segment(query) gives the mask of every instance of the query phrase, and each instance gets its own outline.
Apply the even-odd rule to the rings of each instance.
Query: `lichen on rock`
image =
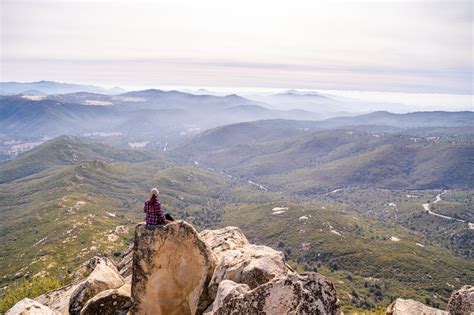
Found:
[[[474,314],[474,286],[470,285],[465,285],[460,289],[454,292],[451,296],[448,305],[448,309],[451,315],[455,315]]]
[[[316,273],[299,274],[290,274],[286,277],[276,278],[254,289],[243,294],[229,294],[221,301],[220,305],[215,305],[213,315],[246,314],[341,314],[340,305],[334,286],[330,280]]]
[[[117,289],[111,289],[103,291],[96,295],[87,302],[82,309],[80,313],[82,315],[94,315],[98,314],[105,315],[126,315],[131,307],[132,303],[131,298],[131,288],[129,284],[125,284],[125,285]]]

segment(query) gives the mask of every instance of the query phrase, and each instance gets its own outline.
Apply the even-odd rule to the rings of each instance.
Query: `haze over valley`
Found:
[[[108,314],[206,315],[229,314],[368,314],[409,315],[471,314],[474,310],[474,182],[473,1],[361,1],[263,0],[259,1],[103,0],[0,0],[0,314]]]

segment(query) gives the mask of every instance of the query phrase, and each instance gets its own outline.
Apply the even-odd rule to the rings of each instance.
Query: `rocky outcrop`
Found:
[[[239,294],[234,291],[223,298],[219,305],[214,305],[212,314],[218,315],[241,314],[341,314],[340,305],[334,286],[327,278],[315,273],[307,273],[301,275],[293,274],[280,278],[276,278],[271,281],[243,294]]]
[[[220,284],[223,280],[231,280],[236,283],[246,284],[252,289],[271,280],[276,277],[286,276],[290,271],[284,261],[284,257],[283,253],[266,246],[262,246],[250,244],[245,236],[238,227],[228,227],[218,230],[204,230],[199,234],[214,252],[218,258],[217,266],[213,274],[209,287],[209,291],[212,298],[216,297],[217,291]]]
[[[448,305],[448,309],[450,314],[457,315],[474,314],[474,286],[469,285],[465,285],[460,289],[452,294],[449,301]]]
[[[242,283],[247,284],[252,290],[262,284],[266,283],[276,277],[281,277],[285,276],[290,272],[284,261],[284,256],[282,252],[274,250],[266,246],[262,246],[249,244],[238,249],[228,250],[222,253],[217,266],[212,277],[209,288],[210,288],[211,296],[214,297],[221,280],[231,280],[237,283]]]
[[[216,262],[216,256],[191,225],[182,221],[177,221],[165,226],[149,227],[144,224],[140,224],[136,227],[134,243],[132,289],[132,298],[134,302],[133,310],[134,314],[201,314],[212,302],[208,293],[208,284],[212,276]]]
[[[448,312],[444,311],[424,305],[424,304],[417,301],[410,299],[406,299],[398,298],[390,304],[386,311],[386,315],[448,315]]]
[[[110,289],[115,289],[124,285],[124,281],[123,281],[114,265],[109,263],[107,258],[98,261],[93,271],[85,280],[78,284],[71,296],[69,302],[69,314],[79,314],[86,302],[100,292]]]
[[[239,228],[231,227],[213,231],[207,230],[199,234],[186,222],[176,222],[169,225],[151,228],[144,225],[137,226],[134,245],[132,296],[134,302],[133,311],[138,314],[202,314],[207,307],[205,314],[254,314],[258,313],[277,314],[293,313],[298,314],[339,314],[340,304],[333,285],[327,278],[315,273],[299,275],[290,270],[285,263],[283,254],[268,247],[250,244]]]
[[[200,236],[217,256],[220,257],[225,251],[240,248],[246,245],[250,244],[246,237],[238,227],[227,227],[217,230],[204,230],[199,233]]]
[[[80,313],[82,315],[94,315],[98,314],[105,315],[114,315],[127,314],[132,305],[131,296],[131,286],[128,284],[126,284],[118,289],[112,289],[103,291],[96,295],[87,302],[82,309]]]
[[[250,244],[244,234],[237,227],[229,227],[218,230],[206,230],[198,234],[192,226],[182,221],[177,221],[164,226],[150,227],[140,223],[136,228],[133,249],[125,250],[122,261],[117,266],[107,258],[97,257],[80,267],[77,276],[90,274],[83,280],[38,297],[35,303],[56,314],[126,314],[130,311],[134,314],[177,314],[181,315],[192,314],[340,314],[340,304],[333,285],[327,278],[315,273],[297,274],[285,264],[283,254],[269,247]],[[14,307],[21,308],[23,304],[19,303]],[[131,286],[126,284],[131,277]]]
[[[24,298],[13,306],[10,310],[7,311],[6,315],[19,315],[17,314],[26,315],[54,315],[59,314],[46,306],[28,298]]]

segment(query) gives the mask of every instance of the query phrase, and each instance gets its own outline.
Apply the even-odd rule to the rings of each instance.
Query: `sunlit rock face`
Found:
[[[208,294],[208,285],[215,267],[216,261],[215,255],[191,225],[181,220],[164,226],[151,227],[141,224],[136,227],[134,245],[132,283],[132,297],[134,304],[132,311],[136,314],[181,314],[201,314],[212,302]]]
[[[224,228],[216,230],[204,230],[199,233],[200,237],[205,241],[215,254],[219,257],[226,251],[243,247],[244,245],[248,245],[250,244],[246,237],[243,233],[238,227],[233,227],[229,226]]]

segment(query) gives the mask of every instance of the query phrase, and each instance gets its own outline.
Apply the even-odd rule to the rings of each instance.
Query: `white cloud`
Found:
[[[199,72],[206,80],[218,82],[246,85],[245,79],[263,86],[278,86],[296,81],[305,86],[324,83],[334,87],[377,83],[384,83],[379,87],[367,86],[368,89],[379,88],[399,89],[414,83],[413,88],[443,91],[450,90],[466,93],[472,90],[472,5],[470,1],[303,1],[244,0],[236,2],[207,0],[193,1],[174,0],[156,1],[46,1],[2,0],[2,58],[6,66],[1,75],[7,79],[15,76],[11,60],[30,60],[31,72],[42,72],[42,66],[34,60],[47,59],[50,64],[60,59],[72,61],[61,63],[65,70],[74,68],[76,60],[102,61],[143,60],[151,68],[169,77],[190,75],[190,84],[196,84]],[[116,69],[109,64],[102,65],[103,70],[134,75],[141,67],[123,62],[124,69]],[[168,83],[145,71],[139,78],[150,82]],[[212,78],[216,72],[224,77]],[[92,62],[87,68],[98,68]],[[229,80],[226,75],[240,77]],[[167,60],[175,61],[169,64],[163,64]]]

